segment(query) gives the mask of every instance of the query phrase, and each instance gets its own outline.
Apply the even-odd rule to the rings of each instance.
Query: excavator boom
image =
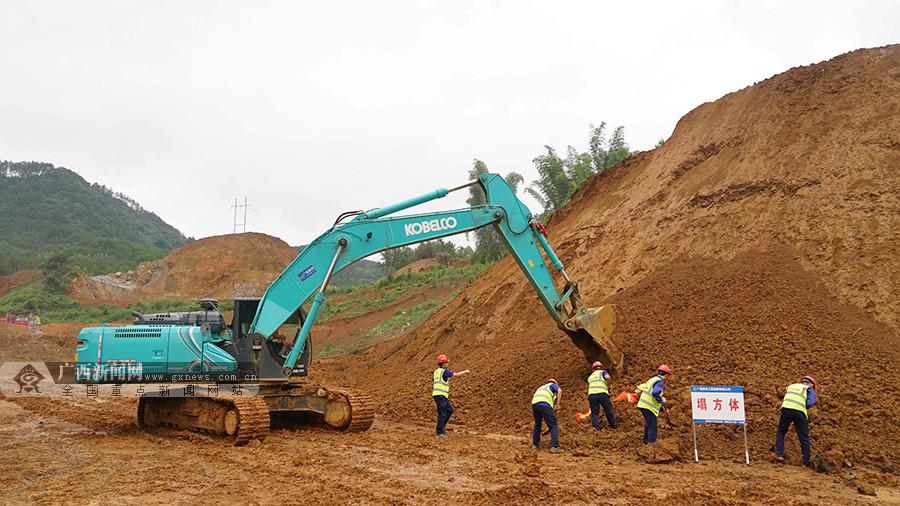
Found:
[[[585,307],[581,300],[577,283],[568,277],[561,262],[548,243],[543,226],[536,222],[527,206],[519,200],[503,178],[496,174],[484,174],[476,180],[449,190],[441,189],[383,208],[344,214],[341,218],[354,217],[344,223],[339,219],[330,229],[310,243],[265,291],[249,331],[268,339],[307,299],[313,297],[309,312],[284,364],[284,374],[289,375],[304,347],[325,298],[325,290],[332,274],[356,261],[381,251],[466,232],[492,225],[500,232],[518,265],[559,327],[568,333],[589,359],[602,358],[613,370],[621,368],[623,359],[621,352],[611,339],[615,323],[615,314],[611,306],[593,309]],[[449,193],[476,184],[482,187],[488,204],[465,209],[403,216],[392,216],[397,212],[445,196]],[[562,292],[558,291],[542,251],[566,281]]]

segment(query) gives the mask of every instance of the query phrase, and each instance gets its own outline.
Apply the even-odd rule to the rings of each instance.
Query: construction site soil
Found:
[[[223,299],[230,299],[236,296],[260,296],[268,285],[297,255],[297,251],[280,239],[260,233],[244,233],[203,238],[189,243],[160,260],[142,263],[133,271],[92,277],[80,275],[73,281],[69,295],[83,303],[90,304],[106,303],[123,304],[135,301],[161,298],[196,299],[209,297]]]
[[[897,306],[900,279],[900,45],[853,52],[816,65],[793,69],[687,113],[666,143],[589,180],[549,222],[550,239],[591,305],[615,303],[620,322],[615,338],[625,351],[625,370],[613,375],[612,391],[629,390],[652,375],[660,362],[671,363],[675,373],[666,386],[673,426],[660,425],[661,442],[649,452],[640,446],[641,418],[632,405],[615,403],[620,429],[593,432],[573,415],[586,409],[587,358],[555,326],[509,257],[497,263],[427,320],[390,341],[352,355],[314,361],[313,380],[365,389],[380,403],[375,426],[364,434],[342,434],[315,427],[275,429],[265,442],[235,449],[220,439],[176,430],[141,431],[134,425],[134,400],[0,398],[0,482],[6,502],[248,503],[551,504],[848,504],[900,503],[900,434],[890,369],[900,358],[900,313]],[[691,427],[689,387],[693,384],[744,385],[752,466],[744,465],[741,427],[699,426],[701,464],[690,463]],[[817,377],[819,400],[809,415],[816,472],[799,467],[797,438],[789,433],[786,464],[769,461],[782,389],[804,373]],[[531,394],[551,376],[564,389],[559,411],[562,454],[529,449]],[[430,379],[437,353],[449,354],[453,369],[471,369],[472,374],[451,380],[455,408],[448,438],[434,438]],[[18,358],[23,350],[9,337],[0,351],[3,357]]]

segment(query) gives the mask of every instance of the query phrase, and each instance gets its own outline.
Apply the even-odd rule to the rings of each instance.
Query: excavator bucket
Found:
[[[588,360],[594,360],[597,356],[611,369],[618,372],[622,371],[624,360],[624,355],[620,347],[613,339],[616,326],[616,313],[613,305],[606,305],[594,308],[580,307],[570,322],[574,322],[574,330],[566,330],[577,346],[583,350]]]
[[[613,306],[609,305],[596,308],[584,308],[577,317],[581,323],[581,327],[589,333],[597,345],[605,348],[612,344],[612,337],[616,323],[616,315]]]

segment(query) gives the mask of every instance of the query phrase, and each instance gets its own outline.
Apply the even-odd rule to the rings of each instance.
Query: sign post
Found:
[[[695,462],[699,461],[696,430],[696,424],[701,423],[728,424],[743,424],[745,451],[745,458],[746,464],[750,465],[749,449],[746,424],[744,397],[744,388],[740,386],[707,386],[691,385],[692,427],[694,449],[694,458]]]

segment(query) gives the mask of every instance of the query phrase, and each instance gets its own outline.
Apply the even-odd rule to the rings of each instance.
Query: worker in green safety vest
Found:
[[[638,386],[636,390],[640,395],[637,405],[644,418],[644,430],[642,442],[645,445],[655,442],[657,438],[658,417],[661,410],[666,410],[665,405],[666,401],[663,395],[664,385],[665,380],[671,375],[671,368],[665,364],[661,364],[657,370],[657,374],[644,383]]]
[[[782,403],[774,450],[777,461],[783,461],[784,455],[784,443],[786,434],[791,424],[794,425],[801,447],[802,456],[804,465],[809,467],[811,449],[809,437],[808,410],[816,403],[816,381],[810,376],[805,376],[797,383],[792,384],[787,387]]]

